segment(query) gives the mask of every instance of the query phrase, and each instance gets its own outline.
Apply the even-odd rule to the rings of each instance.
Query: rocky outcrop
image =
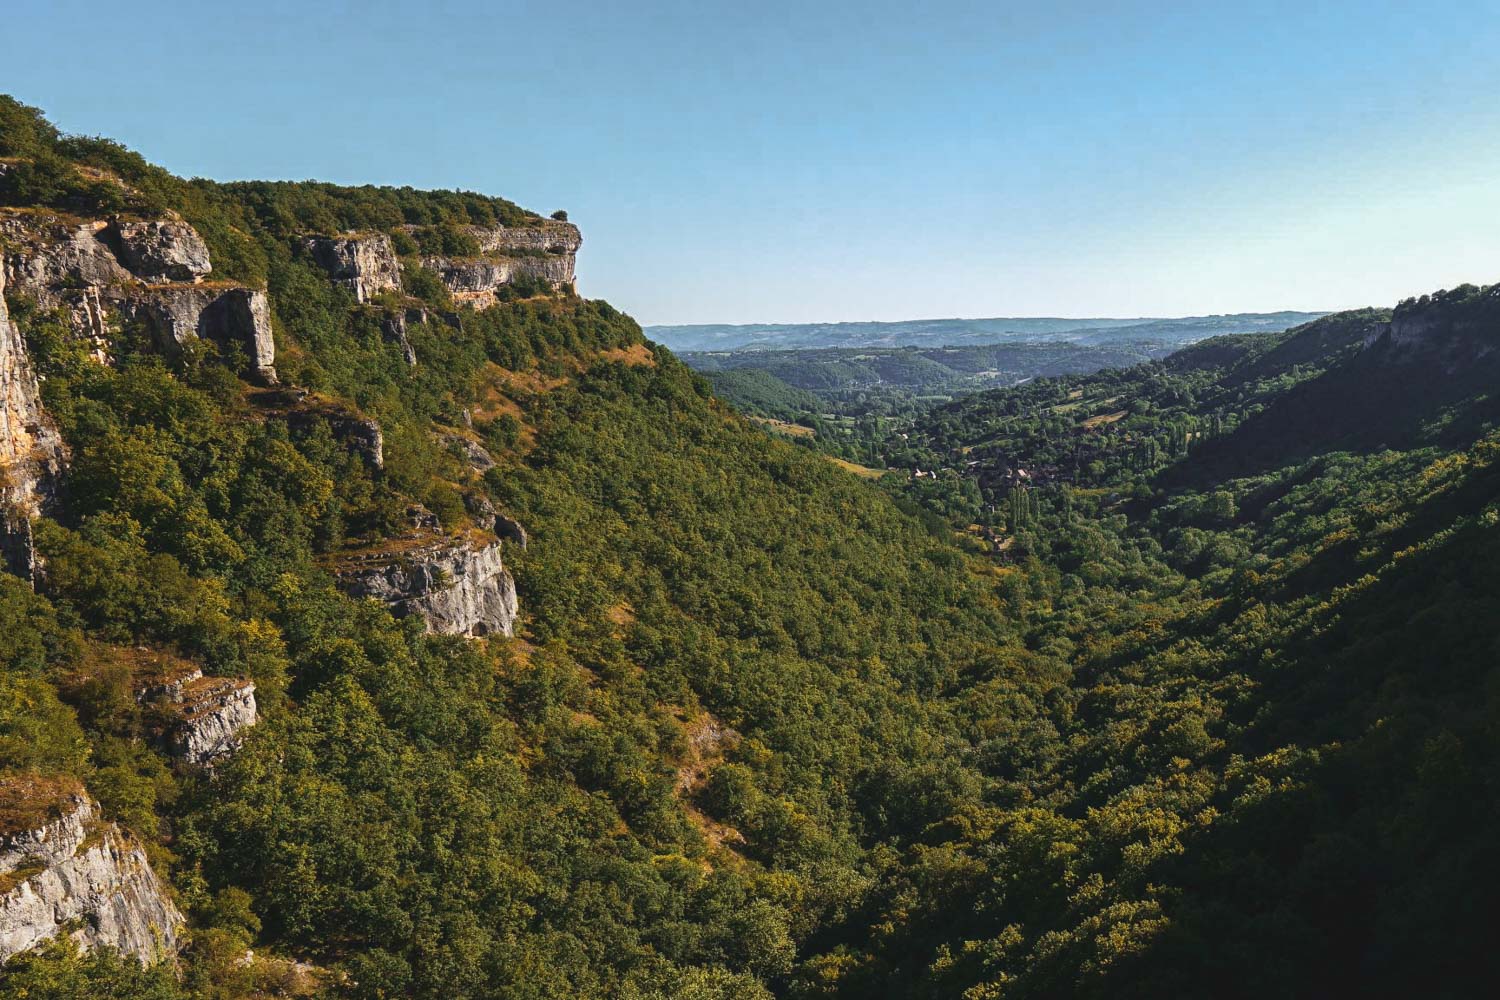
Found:
[[[119,260],[104,237],[109,223],[102,221],[81,221],[45,212],[17,211],[0,212],[0,238],[5,245],[4,266],[7,279],[17,288],[35,297],[44,310],[68,303],[72,292],[85,287],[104,289],[129,283],[137,279]]]
[[[372,419],[349,413],[327,410],[295,410],[287,415],[288,422],[295,430],[304,431],[318,421],[326,423],[333,437],[362,459],[369,468],[381,471],[384,467],[383,444],[383,431],[379,423]]]
[[[435,272],[458,302],[482,308],[495,304],[497,290],[524,277],[541,282],[556,289],[575,281],[576,253],[582,242],[579,230],[570,223],[548,220],[535,226],[509,227],[468,227],[482,254],[476,257],[427,256],[422,259],[423,266]]]
[[[512,254],[547,253],[558,255],[575,255],[581,246],[582,240],[578,227],[571,223],[553,220],[543,220],[536,226],[492,227],[469,227],[470,234],[474,236],[482,253]]]
[[[501,563],[500,542],[477,543],[462,539],[445,538],[399,552],[377,552],[345,560],[335,573],[341,588],[354,597],[376,599],[388,605],[397,617],[421,616],[431,632],[478,637],[495,634],[512,635],[518,610],[514,579]]]
[[[524,277],[529,277],[557,288],[574,281],[574,262],[571,256],[543,255],[529,257],[423,258],[423,265],[437,274],[457,302],[481,308],[495,304],[497,290]]]
[[[263,382],[275,382],[274,343],[265,292],[231,284],[202,282],[211,269],[208,247],[190,224],[174,218],[139,221],[79,220],[44,211],[0,210],[0,240],[4,246],[3,271],[15,290],[31,295],[44,310],[65,309],[75,334],[91,342],[100,361],[109,361],[112,330],[118,321],[141,320],[163,350],[179,350],[194,337],[239,346],[246,354],[250,377]]]
[[[21,335],[9,315],[4,298],[6,279],[0,270],[0,567],[34,581],[36,569],[35,553],[31,541],[30,518],[55,498],[57,486],[67,456],[60,436],[42,407],[38,382]]]
[[[183,917],[165,893],[142,847],[120,828],[99,818],[97,806],[73,780],[23,776],[0,779],[0,963],[67,932],[82,948],[111,947],[149,963],[175,954]]]
[[[418,358],[408,336],[409,324],[425,324],[429,318],[425,309],[415,308],[406,308],[387,313],[381,320],[381,331],[383,339],[398,346],[407,365],[411,367],[416,366]]]
[[[187,284],[159,286],[121,300],[118,304],[122,315],[143,322],[150,331],[158,348],[168,355],[178,354],[192,341],[202,339],[240,348],[246,355],[249,375],[262,384],[275,384],[277,379],[274,363],[275,351],[266,294],[262,291],[236,287],[226,289]]]
[[[332,420],[334,434],[373,469],[380,470],[384,469],[383,446],[383,431],[379,423],[372,419],[352,416]]]
[[[127,222],[115,220],[104,232],[105,240],[112,243],[119,260],[131,273],[145,281],[195,281],[212,271],[208,248],[195,229],[183,222],[164,220]]]
[[[463,459],[473,471],[480,474],[494,467],[496,463],[494,459],[484,447],[472,439],[459,434],[446,434],[441,436],[443,441],[462,455]]]
[[[528,547],[528,536],[524,527],[515,519],[502,515],[497,514],[494,519],[493,530],[500,538],[511,541],[524,550]]]
[[[189,765],[208,766],[238,749],[244,737],[244,731],[258,722],[258,714],[253,681],[220,677],[205,677],[199,669],[190,665],[181,665],[144,681],[137,693],[137,700],[154,708],[163,720],[162,743],[170,754]]]
[[[1484,288],[1469,286],[1399,305],[1389,322],[1374,324],[1363,339],[1366,351],[1383,351],[1386,358],[1395,361],[1424,361],[1439,365],[1451,375],[1500,350],[1500,283]]]
[[[528,544],[528,534],[519,521],[505,515],[498,513],[492,501],[483,492],[468,492],[464,497],[465,507],[474,523],[484,530],[492,533],[503,540],[512,542],[525,551]]]
[[[364,303],[383,291],[400,290],[402,269],[389,236],[383,233],[361,234],[350,233],[337,236],[309,236],[302,243],[317,264],[337,283],[351,290],[357,302]]]

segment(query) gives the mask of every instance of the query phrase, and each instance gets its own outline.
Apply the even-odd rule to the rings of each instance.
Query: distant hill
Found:
[[[646,327],[647,336],[679,352],[916,346],[929,347],[1044,341],[1075,341],[1097,344],[1128,340],[1165,340],[1177,346],[1216,335],[1280,331],[1318,318],[1326,313],[1285,311],[1174,318],[1078,318],[1040,317],[912,320],[908,321],[805,324],[687,325]]]

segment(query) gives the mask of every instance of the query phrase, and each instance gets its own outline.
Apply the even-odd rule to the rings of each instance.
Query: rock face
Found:
[[[385,341],[396,344],[400,348],[404,360],[409,367],[415,367],[419,360],[408,336],[409,323],[425,323],[427,318],[424,309],[404,309],[389,314],[382,318],[381,323],[382,336]]]
[[[493,529],[499,537],[514,542],[524,551],[528,545],[528,535],[523,525],[515,519],[502,515],[496,515]]]
[[[1500,349],[1500,284],[1495,284],[1457,305],[1422,302],[1400,305],[1389,322],[1375,324],[1363,339],[1366,350],[1378,348],[1387,352],[1390,359],[1398,361],[1424,361],[1438,364],[1451,375]]]
[[[0,270],[0,561],[1,567],[33,581],[36,567],[29,520],[55,497],[58,481],[67,457],[61,437],[42,408],[37,380],[20,333],[10,318],[4,299],[6,279]]]
[[[150,330],[158,348],[168,355],[178,354],[193,340],[204,339],[241,348],[248,359],[248,374],[263,384],[275,384],[277,380],[274,364],[275,350],[265,292],[244,288],[221,289],[191,285],[157,286],[147,294],[121,300],[118,306],[122,315],[144,322]]]
[[[475,237],[483,253],[519,254],[532,253],[547,253],[559,255],[575,255],[583,243],[578,226],[571,223],[545,219],[539,226],[529,226],[485,228],[471,226],[469,232]]]
[[[167,721],[162,741],[172,755],[190,765],[208,766],[237,749],[243,741],[244,731],[258,722],[254,682],[224,677],[205,677],[198,668],[190,668],[153,679],[137,693],[138,701],[155,705]]]
[[[306,390],[293,387],[254,394],[253,398],[266,414],[284,420],[295,434],[306,434],[321,424],[326,425],[331,435],[353,453],[359,455],[371,469],[383,470],[383,432],[379,423],[354,411],[343,403],[312,395]]]
[[[346,413],[315,410],[301,410],[287,413],[288,424],[298,431],[305,431],[318,421],[326,422],[334,438],[339,441],[350,451],[359,456],[371,469],[380,470],[384,469],[383,446],[383,429],[375,420]]]
[[[136,222],[123,222],[116,220],[105,232],[105,238],[114,244],[118,258],[129,271],[146,281],[195,281],[212,271],[208,248],[196,231],[186,223],[168,220]]]
[[[143,321],[163,349],[179,349],[194,337],[241,346],[248,360],[250,375],[263,383],[275,381],[274,346],[266,295],[261,291],[226,283],[204,284],[201,279],[212,270],[207,245],[192,227],[179,219],[82,221],[46,212],[0,209],[0,238],[4,245],[3,271],[15,290],[31,295],[44,310],[66,309],[74,334],[91,342],[100,361],[108,361],[111,329],[116,319]]]
[[[363,235],[350,233],[337,236],[314,236],[304,239],[304,245],[318,265],[325,270],[334,281],[350,290],[358,302],[363,303],[382,291],[401,289],[401,264],[394,251],[390,237],[383,233]]]
[[[336,573],[341,587],[352,596],[379,600],[388,605],[397,617],[422,616],[431,632],[477,637],[495,634],[512,635],[518,609],[514,579],[502,564],[499,541],[478,545],[460,540],[445,539],[400,554],[378,553],[348,562]]]
[[[473,471],[481,474],[495,466],[496,462],[487,450],[479,443],[467,437],[457,434],[448,434],[440,436],[443,441],[458,450]]]
[[[437,273],[456,301],[480,308],[495,304],[497,290],[524,277],[540,281],[556,289],[575,280],[576,253],[582,243],[580,231],[570,223],[547,220],[537,226],[484,228],[468,227],[481,250],[481,256],[460,258],[431,256],[422,258],[423,266]]]
[[[14,286],[35,296],[43,308],[50,309],[67,301],[69,292],[84,287],[104,288],[135,280],[135,276],[122,265],[104,238],[108,223],[101,221],[81,222],[46,213],[26,212],[0,213],[0,234],[6,245],[4,271]]]
[[[84,948],[112,947],[148,963],[175,954],[183,917],[164,892],[142,847],[116,826],[100,820],[96,806],[75,781],[22,776],[0,780],[0,816],[9,821],[0,830],[0,963],[57,936],[65,930]]]

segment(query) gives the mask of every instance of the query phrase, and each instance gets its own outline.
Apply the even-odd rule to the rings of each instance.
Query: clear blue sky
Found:
[[[1500,3],[1486,2],[819,3],[387,2],[139,3],[9,0],[0,34],[0,88],[44,109],[65,130],[112,135],[180,174],[463,187],[502,195],[543,212],[564,206],[585,232],[579,284],[651,323],[851,320],[994,315],[1159,315],[1380,304],[1437,287],[1500,280]]]

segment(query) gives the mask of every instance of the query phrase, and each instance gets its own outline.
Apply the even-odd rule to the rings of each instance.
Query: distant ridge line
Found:
[[[1227,313],[1180,317],[1012,317],[925,319],[894,321],[850,321],[823,323],[772,323],[655,325],[644,328],[649,337],[679,351],[795,350],[829,348],[969,346],[1031,340],[1054,341],[1109,334],[1128,339],[1144,338],[1184,344],[1215,335],[1279,331],[1328,315],[1327,312],[1285,311],[1257,313]]]

